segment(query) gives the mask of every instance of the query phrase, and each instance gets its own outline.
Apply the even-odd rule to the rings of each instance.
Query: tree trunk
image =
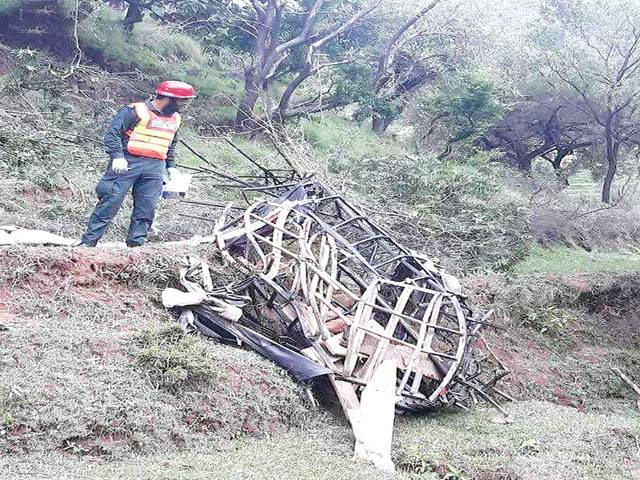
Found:
[[[282,96],[277,109],[273,112],[272,117],[275,121],[282,123],[287,115],[290,105],[292,97],[295,91],[308,77],[312,75],[311,66],[309,63],[305,63],[298,74],[297,77],[288,84]]]
[[[425,6],[418,12],[406,21],[395,33],[383,48],[378,58],[378,66],[373,80],[375,93],[387,98],[389,100],[405,95],[415,88],[401,88],[390,95],[384,95],[383,90],[387,83],[392,80],[393,75],[391,71],[398,50],[401,46],[405,36],[426,14],[439,4],[443,0],[432,0],[431,3]],[[383,133],[389,126],[393,119],[381,118],[373,111],[372,126],[372,130],[377,133]]]
[[[554,172],[558,181],[565,185],[569,185],[568,180],[564,174],[562,167],[562,162],[565,157],[569,155],[572,151],[571,149],[559,148],[556,152],[555,156],[552,162],[551,162],[554,169]]]
[[[253,112],[259,96],[258,91],[254,91],[250,92],[246,92],[243,100],[239,106],[236,114],[235,125],[235,129],[238,131],[245,131],[255,127],[255,121]]]
[[[607,171],[604,179],[601,198],[603,203],[609,204],[611,201],[611,188],[617,171],[618,155],[620,147],[620,143],[614,138],[614,124],[616,121],[615,115],[609,110],[605,126],[606,157],[607,159]]]
[[[536,156],[529,152],[525,146],[517,142],[514,146],[513,156],[514,162],[517,168],[525,172],[529,173],[531,172],[532,162],[535,157]]]
[[[602,192],[602,202],[607,204],[611,203],[611,189],[612,185],[617,169],[617,159],[608,159],[608,166],[606,175],[603,183]]]
[[[607,128],[607,136],[606,140],[607,146],[607,163],[608,165],[602,188],[602,203],[611,204],[611,189],[617,170],[618,157],[619,145],[614,140],[610,128]]]
[[[245,72],[245,91],[243,99],[239,105],[236,114],[235,124],[234,126],[237,131],[245,131],[255,127],[254,109],[259,97],[260,91],[261,79],[257,78],[256,73],[249,70]]]
[[[141,8],[138,4],[133,2],[129,2],[129,6],[126,13],[124,20],[123,19],[124,30],[129,33],[132,33],[135,24],[143,21],[143,12]]]
[[[390,124],[389,120],[374,113],[372,120],[372,130],[380,135],[386,131]]]

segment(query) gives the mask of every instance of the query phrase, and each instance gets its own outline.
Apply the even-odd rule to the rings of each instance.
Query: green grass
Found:
[[[590,172],[586,170],[581,170],[569,177],[569,186],[565,191],[569,194],[577,195],[592,194],[598,194],[600,189],[599,183],[595,180]]]
[[[177,269],[166,263],[159,273],[156,257],[178,260],[185,252],[146,251],[127,253],[121,250],[83,252],[70,249],[3,249],[0,283],[0,310],[6,330],[0,331],[0,456],[27,452],[45,454],[60,449],[72,454],[117,458],[137,453],[177,450],[198,445],[213,449],[230,439],[245,435],[265,436],[298,425],[309,415],[302,389],[283,371],[270,362],[249,351],[188,336],[181,329],[155,301],[159,296],[157,287],[168,283],[162,272],[169,273],[174,280]],[[230,271],[220,268],[214,276],[223,284],[228,283]],[[9,317],[4,316],[4,302],[11,296]]]
[[[435,416],[415,416],[399,422],[396,438],[400,456],[409,462],[441,460],[454,465],[474,478],[571,479],[635,479],[640,472],[640,460],[636,443],[640,430],[640,419],[631,402],[624,404],[609,403],[604,410],[581,413],[574,409],[543,402],[526,401],[508,406],[508,410],[516,422],[508,425],[493,422],[497,412],[489,410],[481,410],[468,414],[447,414]],[[512,472],[512,477],[488,476],[500,469]]]
[[[350,152],[357,156],[375,155],[379,151],[379,147],[388,145],[388,141],[382,139],[368,128],[364,126],[359,126],[348,120],[332,114],[307,120],[304,123],[304,129],[305,139],[312,144],[313,148],[319,151],[328,151],[337,146],[348,146]]]
[[[9,14],[19,7],[23,1],[24,0],[0,0],[0,15],[7,14]]]
[[[488,409],[480,409],[467,413],[411,416],[397,419],[393,451],[394,460],[401,468],[394,474],[386,474],[375,470],[372,466],[352,459],[352,440],[348,427],[335,419],[330,418],[265,439],[241,438],[213,451],[197,448],[184,451],[130,457],[119,461],[85,460],[55,453],[14,457],[0,457],[0,469],[13,478],[72,478],[76,475],[98,479],[118,478],[139,479],[260,479],[305,480],[312,479],[425,479],[429,480],[508,479],[603,480],[607,479],[630,480],[637,478],[640,467],[635,440],[640,433],[638,417],[630,405],[611,403],[605,409],[581,413],[576,410],[547,403],[530,401],[506,406],[516,422],[508,425],[492,422],[498,412]],[[459,471],[460,475],[431,474],[425,466],[440,465],[442,470]]]
[[[569,186],[563,191],[573,197],[593,197],[599,199],[601,194],[602,184],[602,179],[594,178],[592,171],[582,169],[577,171],[568,178]],[[617,190],[628,182],[633,182],[636,177],[635,173],[619,172],[614,181],[612,192],[616,195]]]
[[[328,162],[329,170],[335,173],[348,169],[350,162],[358,159],[371,158],[382,158],[397,154],[402,150],[399,145],[392,140],[375,134],[371,129],[363,125],[358,125],[351,121],[333,114],[328,114],[321,117],[315,117],[302,122],[304,138],[310,145],[314,154]]]
[[[211,118],[218,117],[222,118],[229,113],[230,99],[239,96],[242,90],[239,82],[226,76],[222,67],[215,58],[206,55],[200,45],[193,39],[185,34],[172,31],[148,21],[137,23],[131,35],[124,31],[121,20],[121,13],[103,5],[80,23],[79,36],[82,47],[87,49],[93,57],[110,68],[121,69],[137,69],[144,72],[148,76],[178,78],[194,85],[200,97],[207,98],[215,98],[216,102],[212,104]]]
[[[513,267],[513,272],[521,274],[545,274],[568,275],[586,273],[624,273],[640,271],[640,256],[632,253],[608,252],[588,252],[584,250],[558,246],[550,248],[544,248],[537,246],[530,250],[528,255],[520,262]]]

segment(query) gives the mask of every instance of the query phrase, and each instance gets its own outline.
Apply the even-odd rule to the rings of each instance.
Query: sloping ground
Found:
[[[638,379],[640,374],[640,273],[595,273],[564,275],[490,275],[469,280],[474,304],[497,309],[493,320],[499,328],[485,330],[485,336],[492,351],[513,373],[505,379],[506,390],[518,399],[548,400],[582,409],[592,406],[605,399],[634,399],[634,394],[610,368],[617,367]]]
[[[143,248],[138,250],[26,249],[3,250],[0,262],[0,452],[4,456],[51,452],[83,456],[118,457],[134,454],[178,450],[199,445],[214,446],[242,435],[261,436],[285,430],[301,421],[308,413],[302,389],[271,363],[247,351],[203,341],[186,334],[157,302],[158,290],[175,271],[183,251],[158,248]],[[227,282],[233,275],[220,269],[218,279]]]
[[[183,250],[149,246],[142,249],[5,249],[0,255],[0,468],[1,478],[386,478],[371,467],[351,460],[351,435],[338,414],[325,417],[306,408],[301,389],[277,368],[252,353],[186,336],[158,304],[159,290],[173,280]],[[391,478],[473,478],[481,480],[639,478],[639,415],[632,409],[634,395],[609,368],[615,365],[640,380],[639,275],[606,274],[594,263],[591,275],[557,273],[549,277],[549,265],[560,266],[555,257],[540,268],[525,268],[516,275],[488,275],[467,280],[474,293],[473,303],[498,310],[495,322],[506,330],[486,330],[489,347],[512,370],[504,389],[523,402],[506,406],[516,421],[513,425],[493,424],[493,410],[401,418],[396,429],[395,461],[404,469]],[[14,95],[0,122],[0,171],[0,224],[13,223],[78,237],[95,201],[92,190],[104,167],[104,157],[96,140],[114,110],[132,99],[119,92],[133,92],[128,80],[90,66],[67,83],[51,79],[50,68],[64,74],[67,67],[32,58],[20,81],[20,97]],[[195,233],[206,234],[213,225],[177,216],[194,212],[189,205],[163,201],[151,241],[180,239]],[[185,135],[223,167],[233,169],[234,162],[187,130]],[[122,240],[130,206],[118,216],[105,239]],[[224,201],[224,192],[199,180],[194,196]],[[0,51],[0,75],[15,69],[12,58]],[[616,270],[637,271],[635,264],[617,256]],[[461,242],[483,251],[472,235]],[[142,91],[151,88],[141,79],[131,79]],[[220,269],[221,283],[231,279],[233,273]],[[493,244],[502,240],[483,225]],[[194,159],[183,150],[180,159],[189,164]],[[5,74],[0,85],[14,88]],[[103,99],[104,90],[116,95]]]
[[[421,466],[438,459],[454,465],[477,480],[614,479],[640,479],[640,461],[638,443],[640,432],[640,417],[630,404],[607,403],[594,410],[586,412],[545,402],[525,401],[509,406],[508,410],[515,420],[513,424],[505,425],[493,422],[494,412],[478,411],[470,415],[455,415],[426,418],[413,418],[401,423],[396,440],[403,448],[405,464]]]
[[[638,363],[638,329],[618,318],[635,318],[636,277],[530,278],[495,276],[475,279],[476,301],[498,308],[497,321],[509,330],[486,332],[491,347],[513,372],[505,387],[522,402],[505,405],[516,422],[512,424],[497,423],[495,409],[399,417],[393,451],[398,473],[386,476],[352,459],[351,432],[338,412],[322,414],[307,408],[301,388],[276,367],[252,353],[186,335],[156,302],[161,288],[172,283],[181,257],[188,252],[207,256],[222,284],[234,279],[234,272],[223,268],[213,250],[157,246],[136,249],[30,248],[3,250],[0,265],[0,472],[7,478],[126,478],[130,479],[271,478],[403,478],[504,480],[640,478],[640,415],[633,408],[633,394],[607,369],[615,363],[634,376]]]
[[[193,480],[198,479],[352,479],[543,480],[632,480],[640,478],[637,438],[640,434],[638,415],[628,405],[608,404],[599,410],[582,413],[574,409],[544,402],[528,401],[507,407],[516,423],[505,425],[491,422],[496,412],[489,410],[408,418],[397,421],[394,456],[398,471],[393,475],[377,471],[370,465],[353,460],[350,433],[348,427],[335,423],[316,423],[265,439],[244,437],[218,449],[203,448],[185,449],[180,452],[163,450],[149,455],[139,455],[120,460],[94,459],[57,454],[10,456],[0,457],[0,471],[6,471],[9,478],[62,479],[86,478],[105,479]]]
[[[0,100],[0,224],[45,230],[65,236],[80,238],[97,200],[94,190],[106,167],[108,156],[103,152],[102,137],[111,119],[119,109],[128,104],[145,98],[154,86],[149,77],[141,73],[129,75],[110,72],[93,65],[85,65],[72,76],[65,79],[69,66],[54,55],[34,49],[24,51],[10,50],[0,44],[0,88],[5,94]],[[171,199],[161,201],[149,237],[149,241],[179,240],[196,234],[207,235],[213,228],[212,222],[182,216],[196,213],[193,206]],[[211,150],[215,147],[215,162],[223,169],[228,169],[240,155],[229,154],[230,148],[219,147],[224,141],[204,140],[194,132],[201,113],[211,106],[204,101],[192,106],[184,115],[185,123],[179,138],[191,143],[213,159]],[[132,204],[130,195],[104,236],[103,241],[124,241],[128,227]],[[213,180],[199,179],[191,190],[192,199],[214,199],[224,203],[226,192],[215,186]],[[183,147],[178,146],[178,162],[182,165],[197,165],[200,161]],[[245,174],[252,170],[245,167]]]

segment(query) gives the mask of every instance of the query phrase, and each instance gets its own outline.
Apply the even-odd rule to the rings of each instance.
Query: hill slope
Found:
[[[0,254],[0,471],[8,478],[386,478],[370,466],[353,461],[350,430],[329,397],[318,410],[309,406],[304,389],[264,359],[246,351],[187,335],[158,304],[160,290],[174,281],[181,257],[189,252],[206,256],[223,283],[238,274],[223,267],[214,250],[169,247],[160,242],[211,233],[215,211],[204,220],[181,216],[194,214],[195,206],[171,201],[162,203],[149,246],[134,250],[110,246],[93,250],[58,248],[3,248]],[[364,203],[368,213],[391,228],[408,245],[436,257],[456,271],[477,272],[463,279],[477,306],[496,309],[496,329],[484,332],[493,353],[512,371],[502,387],[520,401],[505,406],[516,423],[494,423],[495,411],[480,405],[472,411],[401,417],[397,423],[393,457],[400,470],[389,478],[497,479],[640,479],[640,416],[634,409],[634,395],[609,368],[617,365],[633,376],[640,371],[640,342],[638,330],[640,282],[627,252],[605,257],[584,253],[529,250],[529,259],[518,262],[528,248],[527,198],[497,179],[486,158],[440,161],[430,156],[417,157],[400,141],[374,135],[347,119],[333,115],[303,120],[289,129],[285,140],[296,160]],[[106,164],[99,139],[110,117],[124,104],[143,98],[161,76],[194,67],[203,97],[187,115],[183,137],[223,170],[252,174],[250,166],[210,126],[233,113],[233,94],[238,85],[201,60],[202,53],[187,37],[153,34],[162,40],[153,45],[114,35],[110,44],[85,36],[89,58],[69,75],[70,59],[37,48],[0,48],[0,191],[0,224],[18,224],[78,238],[95,201],[93,189]],[[590,223],[542,215],[534,226],[541,238],[586,245]],[[233,140],[250,154],[274,167],[281,161],[268,138],[237,136]],[[205,178],[197,178],[192,197],[224,203],[236,194]],[[628,218],[617,210],[615,218],[593,234],[606,244],[614,231],[624,242],[636,238],[633,226],[618,228]],[[126,205],[104,240],[123,239],[130,205]],[[198,158],[180,146],[179,161],[186,166],[202,165]],[[94,18],[103,28],[115,19]],[[144,73],[129,67],[142,64]],[[144,23],[142,34],[153,27]]]
[[[1,262],[0,305],[0,426],[1,469],[12,478],[246,478],[381,478],[371,467],[352,461],[350,431],[338,409],[314,410],[307,404],[303,390],[276,367],[253,353],[189,336],[157,304],[160,289],[172,281],[181,256],[189,252],[207,256],[223,283],[235,274],[218,268],[215,251],[156,246],[132,250],[110,247],[94,249],[30,248],[4,250]],[[612,364],[631,370],[639,365],[637,329],[613,331],[613,323],[594,323],[594,317],[577,318],[578,301],[572,307],[556,302],[556,312],[569,315],[560,336],[546,337],[535,323],[523,322],[518,309],[508,305],[500,279],[474,279],[476,289],[504,316],[497,322],[509,330],[488,332],[487,337],[496,355],[513,371],[503,388],[523,401],[505,406],[516,422],[512,424],[494,423],[498,413],[491,409],[400,417],[397,424],[393,455],[400,471],[388,478],[420,478],[433,470],[437,478],[518,479],[637,478],[640,468],[637,452],[640,416],[633,408],[633,396],[607,368]],[[610,313],[630,304],[603,288],[601,298],[612,298],[606,307]],[[594,292],[584,278],[577,291]],[[636,284],[627,279],[628,293],[637,292]],[[564,296],[576,288],[575,282],[564,286]],[[638,315],[634,306],[626,315]],[[590,335],[600,339],[596,348]],[[589,304],[590,293],[581,298]]]

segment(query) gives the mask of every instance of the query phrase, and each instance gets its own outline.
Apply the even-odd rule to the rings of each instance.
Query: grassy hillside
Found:
[[[4,454],[59,452],[79,456],[119,458],[125,455],[153,453],[162,448],[180,449],[199,445],[213,447],[242,435],[268,436],[301,422],[309,412],[302,390],[272,364],[251,353],[229,346],[211,344],[189,336],[159,305],[159,287],[166,285],[185,251],[162,249],[131,253],[121,250],[106,252],[79,252],[66,249],[28,249],[4,250],[2,258],[2,281],[0,285],[0,372],[0,448]],[[232,281],[232,273],[220,271],[218,280]]]
[[[313,172],[362,205],[365,212],[412,248],[424,252],[463,277],[472,303],[484,311],[494,308],[496,329],[486,328],[484,336],[494,355],[512,371],[501,387],[519,401],[505,404],[515,423],[498,423],[495,410],[480,405],[471,411],[399,417],[393,451],[398,473],[386,476],[352,459],[351,433],[333,399],[321,394],[322,408],[311,407],[304,387],[252,352],[187,335],[159,304],[159,291],[174,282],[181,257],[190,252],[206,256],[223,284],[239,274],[223,265],[213,249],[164,246],[162,242],[211,233],[214,223],[182,216],[199,215],[214,221],[219,214],[173,200],[162,202],[148,246],[134,250],[113,246],[95,249],[15,248],[0,251],[0,470],[8,478],[130,478],[134,479],[261,478],[359,478],[515,480],[640,479],[640,416],[634,408],[634,394],[609,368],[619,367],[640,382],[640,312],[637,243],[640,238],[640,213],[634,195],[604,210],[597,201],[597,186],[584,175],[565,191],[554,180],[525,177],[476,152],[443,158],[416,150],[408,139],[377,135],[342,112],[324,114],[289,123],[276,140],[265,134],[239,135],[228,131],[242,87],[231,66],[230,52],[208,53],[193,39],[148,21],[137,25],[131,37],[125,35],[114,12],[104,8],[81,18],[79,37],[84,53],[83,62],[70,74],[70,57],[17,42],[0,49],[0,225],[15,224],[79,238],[95,201],[93,190],[106,165],[100,137],[113,114],[124,104],[147,97],[156,81],[170,74],[194,82],[201,94],[186,115],[181,137],[220,169],[241,175],[254,172],[246,160],[224,141],[223,135],[268,167],[284,165],[272,143],[274,139],[302,171]],[[243,204],[237,192],[198,174],[190,199]],[[128,202],[111,227],[104,241],[123,241],[131,206]],[[178,155],[181,166],[202,166],[200,159],[180,145]]]
[[[533,280],[528,277],[483,277],[474,279],[475,304],[499,309],[495,320],[502,329],[485,333],[493,352],[513,371],[502,387],[521,401],[505,405],[515,423],[504,424],[495,410],[480,406],[472,411],[402,416],[397,421],[393,455],[399,472],[384,477],[370,466],[352,460],[350,430],[332,400],[326,398],[320,411],[308,405],[303,389],[276,367],[253,353],[189,336],[158,306],[159,289],[172,282],[184,248],[149,247],[131,252],[125,249],[89,250],[26,248],[4,251],[0,289],[0,468],[12,478],[185,478],[378,478],[517,479],[636,478],[640,468],[636,440],[640,432],[640,417],[634,409],[632,392],[607,368],[614,365],[632,373],[640,365],[638,325],[624,323],[621,318],[637,317],[637,277],[573,277]],[[207,256],[221,283],[232,280],[234,272],[218,268],[216,252],[200,249],[189,252]],[[621,293],[614,289],[616,285],[627,286]]]

